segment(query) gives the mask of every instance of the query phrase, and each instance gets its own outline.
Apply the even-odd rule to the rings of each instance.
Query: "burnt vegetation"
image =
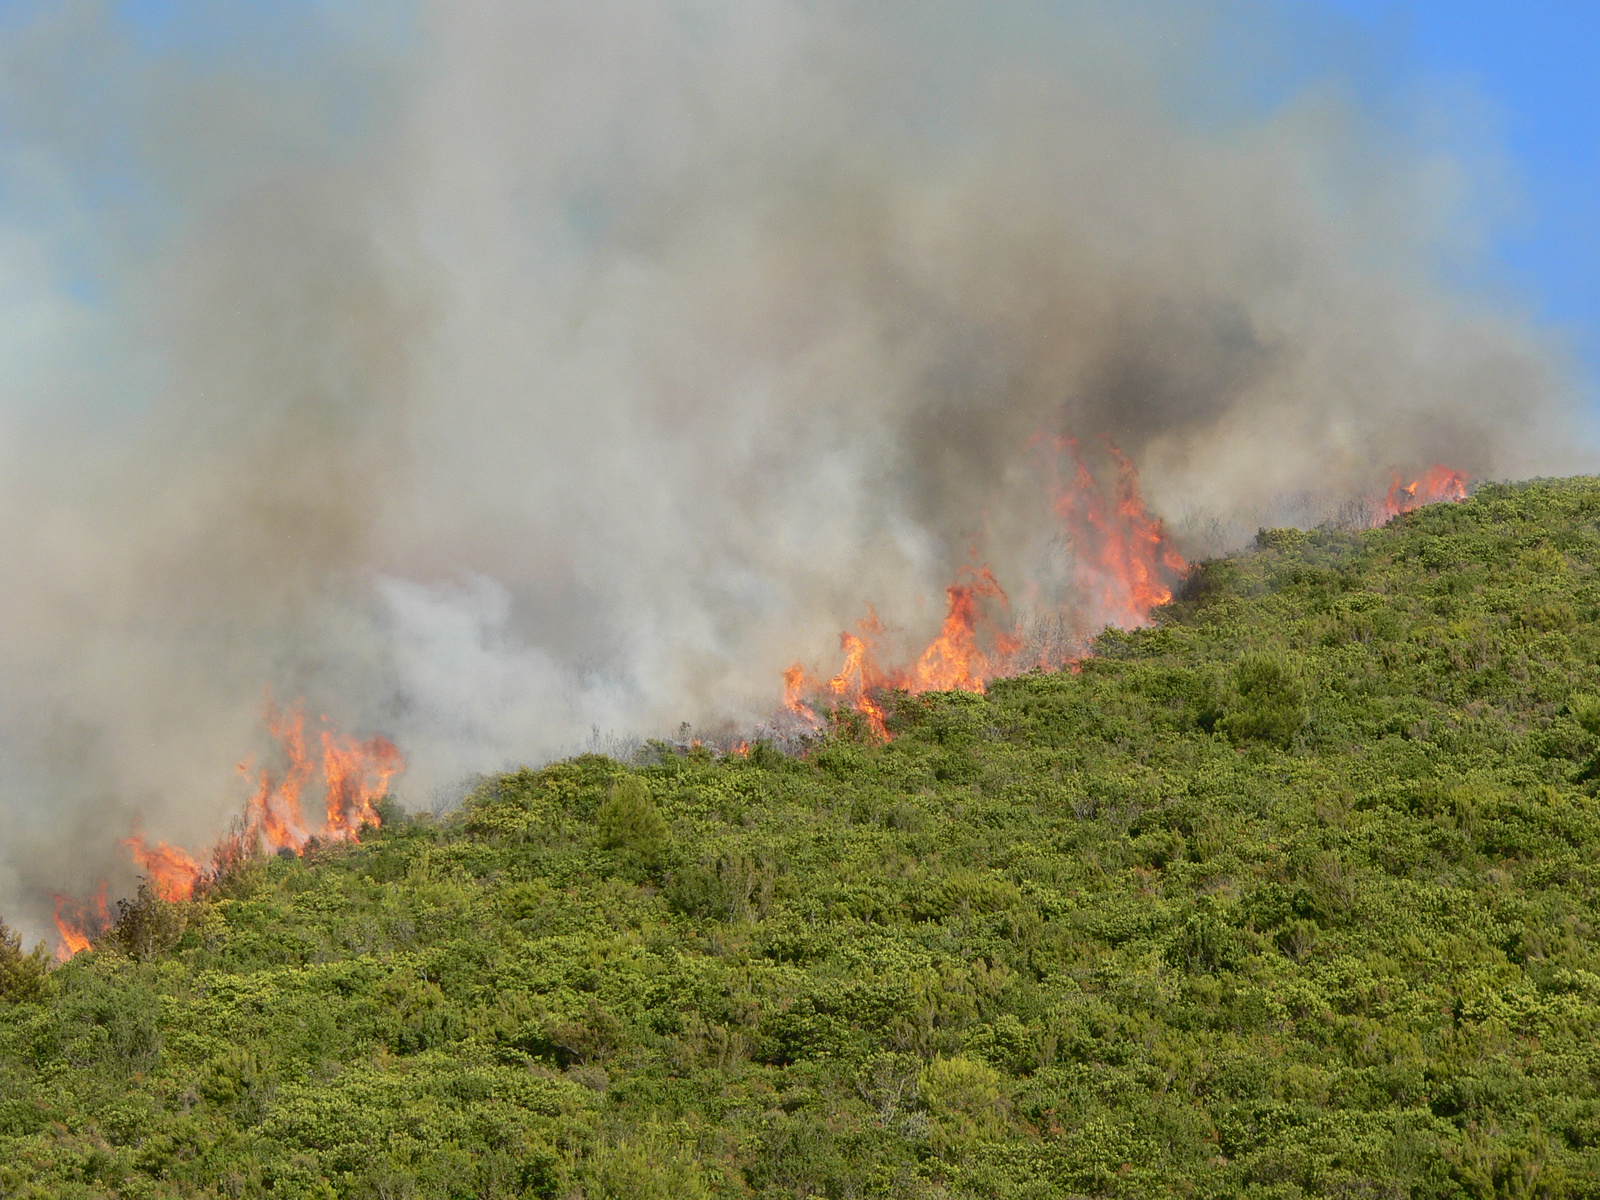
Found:
[[[632,765],[593,755],[492,779],[442,820],[386,808],[383,829],[312,855],[243,861],[184,905],[141,894],[94,950],[53,971],[0,926],[0,1195],[51,1197],[1063,1197],[1600,1197],[1600,479],[1483,487],[1465,504],[1425,507],[1370,533],[1265,531],[1249,553],[1199,567],[1154,629],[1105,635],[1080,670],[998,681],[986,697],[943,692],[890,700],[888,746],[846,719],[797,758],[758,745],[744,758],[658,748]]]

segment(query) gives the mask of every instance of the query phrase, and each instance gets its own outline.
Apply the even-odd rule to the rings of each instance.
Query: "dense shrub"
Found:
[[[1199,565],[1153,629],[1108,633],[1080,669],[995,682],[989,694],[886,697],[896,740],[882,747],[847,720],[792,758],[760,745],[745,758],[655,746],[631,765],[592,755],[484,780],[457,814],[406,819],[396,807],[357,844],[244,863],[185,906],[140,894],[93,951],[56,970],[0,928],[0,1197],[855,1197],[1040,1200],[1045,1197],[1600,1197],[1600,699],[1600,481],[1483,487],[1468,503],[1418,510],[1375,532],[1266,531],[1247,554]]]
[[[23,951],[21,936],[0,920],[0,1001],[15,1003],[38,1000],[44,995],[49,957],[43,944],[39,943],[30,951]]]
[[[612,851],[627,868],[649,871],[659,865],[670,839],[670,829],[654,804],[647,783],[637,776],[628,776],[617,782],[599,807],[596,820],[601,847]]]

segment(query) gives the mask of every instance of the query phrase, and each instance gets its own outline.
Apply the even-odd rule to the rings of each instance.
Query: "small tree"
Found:
[[[931,1117],[934,1144],[941,1150],[953,1149],[974,1141],[1000,1138],[1006,1133],[1009,1104],[1004,1091],[1005,1078],[988,1064],[962,1056],[936,1059],[921,1072],[918,1081],[920,1097]]]
[[[713,1194],[699,1161],[690,1148],[682,1144],[682,1133],[661,1126],[652,1119],[636,1136],[600,1146],[582,1171],[585,1184],[584,1194],[596,1200],[712,1200]]]
[[[600,806],[597,815],[600,846],[616,855],[626,867],[647,872],[658,868],[670,840],[670,832],[666,822],[657,809],[644,780],[630,775],[617,783]]]
[[[42,996],[49,967],[48,953],[43,943],[39,943],[29,952],[23,952],[20,934],[13,931],[0,918],[0,1001],[21,1002],[36,1000]]]
[[[1309,719],[1305,689],[1279,659],[1260,655],[1244,657],[1236,666],[1235,677],[1238,700],[1221,719],[1218,726],[1236,742],[1257,741],[1287,748]]]

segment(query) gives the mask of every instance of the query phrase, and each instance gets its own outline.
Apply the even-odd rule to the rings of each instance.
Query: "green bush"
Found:
[[[651,870],[659,865],[670,842],[670,829],[653,802],[647,783],[637,775],[629,775],[614,785],[596,815],[600,846],[614,854],[621,863],[630,868]]]
[[[20,936],[0,920],[0,1000],[17,1003],[40,1000],[44,996],[50,959],[43,943],[39,943],[30,951],[24,952]]]
[[[1256,741],[1282,747],[1288,747],[1309,719],[1305,690],[1280,659],[1258,655],[1249,655],[1240,660],[1233,673],[1238,701],[1230,706],[1220,720],[1219,727],[1237,742]]]
[[[658,1124],[650,1123],[636,1137],[600,1146],[584,1171],[586,1200],[712,1200],[714,1194],[697,1159]]]
[[[1600,1145],[1593,1031],[1599,1024],[1600,480],[1483,486],[1465,503],[1417,510],[1378,530],[1269,532],[1248,552],[1198,566],[1153,628],[1107,633],[1076,669],[995,680],[986,695],[887,695],[892,742],[842,722],[790,756],[764,745],[747,758],[653,744],[627,765],[593,754],[483,780],[455,814],[388,818],[357,841],[242,862],[182,906],[140,894],[94,950],[57,969],[0,930],[0,1195],[28,1197],[724,1197],[1178,1198],[1597,1196]]]
[[[944,1149],[962,1147],[976,1140],[992,1140],[1002,1137],[1008,1130],[1007,1114],[1009,1105],[1004,1089],[1004,1077],[994,1068],[983,1062],[960,1056],[934,1059],[918,1076],[918,1088],[922,1102],[930,1115],[935,1144]]]

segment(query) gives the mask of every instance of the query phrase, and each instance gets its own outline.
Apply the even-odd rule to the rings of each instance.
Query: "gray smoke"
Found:
[[[1031,438],[1115,438],[1192,554],[1217,551],[1274,519],[1309,519],[1439,460],[1486,479],[1592,467],[1588,416],[1560,342],[1499,299],[1448,284],[1475,255],[1495,180],[1372,117],[1329,72],[1274,103],[1246,103],[1254,63],[1303,32],[1240,4],[785,3],[780,0],[491,0],[418,8],[335,6],[193,49],[141,50],[100,4],[43,5],[0,42],[0,178],[13,198],[0,212],[0,542],[9,574],[0,601],[0,913],[42,933],[52,891],[133,878],[116,841],[132,830],[204,847],[240,805],[239,759],[268,753],[258,717],[266,688],[358,734],[388,733],[409,757],[401,796],[422,805],[457,778],[579,746],[593,731],[647,732],[765,715],[789,662],[832,669],[839,635],[871,605],[912,642],[938,627],[945,584],[974,551],[1017,596],[1061,549]],[[1229,59],[1205,50],[1242,20],[1254,38]]]

